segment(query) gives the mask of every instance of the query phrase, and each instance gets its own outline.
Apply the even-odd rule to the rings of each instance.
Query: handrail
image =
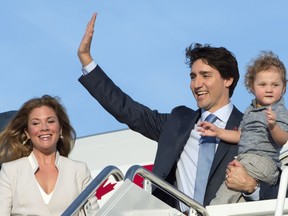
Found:
[[[276,207],[274,216],[282,216],[283,214],[283,212],[285,201],[287,189],[288,177],[288,167],[286,167],[282,172],[280,180],[280,185],[278,190],[278,194],[276,203]]]
[[[112,175],[115,179],[117,181],[122,181],[124,177],[123,173],[116,167],[111,165],[106,167],[92,180],[92,181],[78,196],[68,207],[62,214],[61,216],[71,216],[75,214],[85,203],[88,199],[88,198],[92,196],[101,185]]]
[[[167,182],[161,179],[151,172],[139,165],[132,165],[128,170],[125,175],[124,179],[130,179],[132,182],[137,173],[138,174],[145,179],[149,180],[154,184],[164,190],[164,191],[180,201],[188,206],[193,208],[194,209],[199,213],[204,216],[208,216],[209,215],[206,209],[200,204],[183,193]]]

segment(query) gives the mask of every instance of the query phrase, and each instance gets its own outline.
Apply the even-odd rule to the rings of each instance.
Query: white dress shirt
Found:
[[[197,125],[191,130],[189,139],[188,139],[183,151],[178,162],[176,172],[176,176],[177,188],[181,191],[187,195],[192,198],[194,197],[195,179],[196,179],[197,166],[199,146],[199,141],[201,137],[199,132],[197,130]],[[217,115],[217,119],[214,123],[217,127],[221,128],[225,128],[228,120],[230,116],[233,109],[233,105],[230,101],[230,103],[221,108],[212,114]],[[201,118],[199,120],[197,124],[203,121],[210,113],[210,112],[202,110]],[[188,209],[184,204],[180,203],[180,207],[182,211],[187,211]],[[218,138],[216,142],[219,143],[219,139]],[[216,147],[217,150],[217,147],[218,143]]]

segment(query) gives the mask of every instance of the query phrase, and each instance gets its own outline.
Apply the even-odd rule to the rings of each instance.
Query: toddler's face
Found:
[[[285,92],[285,87],[280,75],[279,71],[275,68],[271,68],[271,69],[259,72],[256,75],[253,86],[253,92],[256,98],[258,104],[262,106],[267,106],[272,104],[279,100],[284,92]]]

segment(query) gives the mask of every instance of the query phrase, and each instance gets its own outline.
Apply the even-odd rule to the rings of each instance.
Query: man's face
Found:
[[[194,62],[192,66],[190,75],[191,79],[190,88],[196,100],[198,107],[206,110],[212,113],[229,103],[230,100],[229,95],[229,86],[232,84],[233,80],[232,78],[228,79],[223,79],[220,74],[218,70],[210,66],[201,59],[199,59]]]

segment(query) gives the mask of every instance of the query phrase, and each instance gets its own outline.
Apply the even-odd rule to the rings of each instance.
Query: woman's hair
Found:
[[[256,74],[262,71],[268,70],[272,68],[274,68],[280,73],[285,89],[286,89],[287,78],[286,77],[286,70],[285,66],[278,56],[271,51],[261,51],[258,57],[254,59],[253,58],[247,66],[247,71],[245,75],[245,85],[248,91],[251,93],[253,92],[253,85],[255,80]]]
[[[59,97],[53,97],[48,95],[44,95],[39,98],[33,98],[24,103],[4,130],[0,133],[0,165],[5,162],[6,162],[18,159],[22,157],[29,156],[33,148],[31,142],[27,142],[28,138],[25,132],[28,126],[28,119],[30,114],[32,110],[39,107],[46,106],[54,110],[59,121],[60,127],[62,130],[62,135],[59,139],[57,143],[57,149],[60,155],[67,157],[73,148],[76,137],[76,133],[74,129],[71,124],[65,109],[63,105],[61,105]]]

